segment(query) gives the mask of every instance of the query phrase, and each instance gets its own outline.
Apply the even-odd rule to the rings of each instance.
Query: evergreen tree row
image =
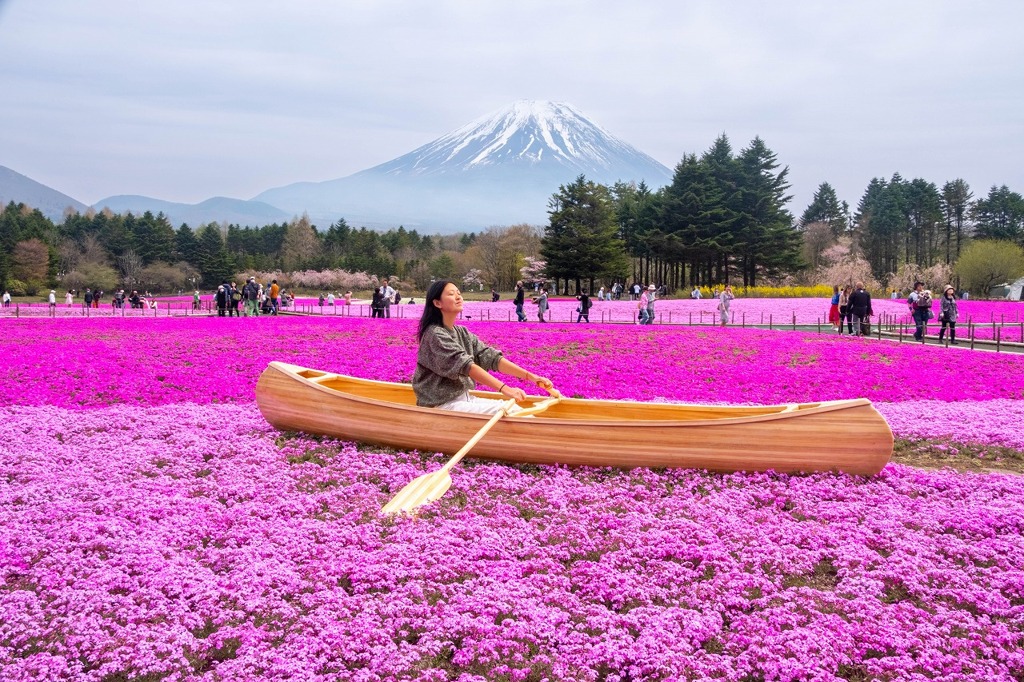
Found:
[[[757,137],[736,156],[724,134],[702,156],[686,155],[676,166],[672,183],[654,193],[644,184],[617,183],[610,188],[585,180],[583,176],[560,188],[549,204],[551,218],[542,246],[549,278],[574,282],[579,289],[585,280],[592,289],[595,280],[656,282],[672,289],[740,281],[746,286],[755,286],[760,278],[772,278],[801,269],[801,237],[788,210],[788,168],[779,169],[776,155]]]
[[[42,280],[34,283],[36,289],[61,280],[68,272],[94,265],[120,270],[115,276],[129,280],[137,270],[160,263],[177,265],[182,272],[192,273],[195,286],[212,286],[243,271],[339,269],[402,277],[411,272],[429,270],[431,262],[439,260],[442,267],[446,264],[445,250],[465,250],[474,241],[474,234],[449,239],[422,235],[401,227],[385,232],[352,228],[342,219],[320,232],[305,218],[256,228],[212,223],[194,230],[185,223],[175,229],[164,215],[147,212],[140,216],[90,211],[86,214],[70,213],[61,224],[54,224],[38,210],[11,202],[0,213],[0,287],[6,287],[9,281],[34,270],[18,260],[18,245],[37,241],[46,246]]]

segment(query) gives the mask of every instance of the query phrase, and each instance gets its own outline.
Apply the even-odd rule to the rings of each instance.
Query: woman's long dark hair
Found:
[[[417,342],[421,341],[424,334],[429,327],[433,325],[443,325],[443,318],[442,311],[433,302],[440,300],[446,285],[455,283],[449,280],[436,280],[427,291],[424,308],[419,324],[417,334]]]

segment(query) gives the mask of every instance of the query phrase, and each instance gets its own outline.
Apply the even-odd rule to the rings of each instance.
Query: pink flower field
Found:
[[[1017,473],[1024,450],[1024,356],[800,332],[708,327],[508,323],[481,311],[501,303],[470,307],[467,326],[521,364],[549,377],[567,395],[645,401],[759,404],[868,396],[891,422],[900,453],[925,449],[953,464],[973,459],[975,472],[892,463],[877,477],[549,468],[464,461],[453,473],[453,489],[416,517],[384,517],[377,511],[403,484],[443,462],[436,453],[393,451],[272,430],[254,406],[254,382],[270,359],[379,379],[408,382],[415,363],[414,320],[332,316],[243,319],[155,316],[0,320],[0,680],[550,680],[1024,680],[1024,479]]]

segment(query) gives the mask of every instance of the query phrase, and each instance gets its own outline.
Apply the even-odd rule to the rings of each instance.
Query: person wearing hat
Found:
[[[940,300],[940,317],[941,327],[939,337],[940,344],[943,340],[948,325],[949,331],[949,341],[951,345],[957,345],[955,338],[955,329],[958,316],[958,310],[954,287],[947,284],[944,288],[942,296]]]
[[[49,307],[54,308],[56,307],[56,297],[55,290],[50,290],[48,298]]]
[[[259,304],[260,292],[255,277],[249,277],[247,283],[243,286],[242,295],[244,306],[244,315],[247,317],[258,316],[259,312]]]
[[[654,284],[650,284],[647,288],[647,324],[653,324],[656,293],[657,288]]]

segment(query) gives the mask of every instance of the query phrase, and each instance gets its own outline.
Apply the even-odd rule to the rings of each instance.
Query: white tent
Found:
[[[1024,300],[1024,277],[1023,277],[1008,285],[1008,290],[1007,299],[1013,301]]]

